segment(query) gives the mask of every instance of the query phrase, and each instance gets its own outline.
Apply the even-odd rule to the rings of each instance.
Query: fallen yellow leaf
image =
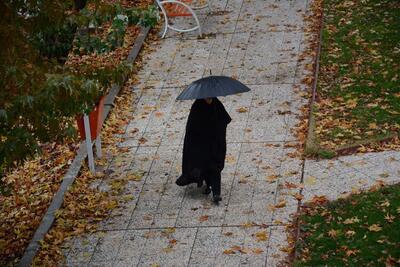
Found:
[[[165,253],[169,253],[173,251],[173,248],[169,247],[165,247],[167,248],[163,248],[163,250]]]
[[[345,224],[349,224],[358,223],[360,221],[357,217],[354,217],[346,219],[343,223]]]
[[[141,181],[142,177],[142,175],[138,173],[131,173],[127,175],[126,178],[126,179],[136,181]]]
[[[242,226],[240,227],[244,228],[248,228],[254,226],[254,223],[250,222],[248,222],[240,225]]]
[[[231,155],[228,155],[226,158],[226,162],[229,163],[235,163],[235,157]]]
[[[316,183],[316,178],[313,176],[309,176],[305,179],[304,183],[307,185],[315,185]]]
[[[264,231],[259,232],[255,234],[256,239],[258,242],[265,241],[268,239],[267,234],[267,233],[264,229]]]
[[[382,226],[381,228],[378,224],[372,224],[368,229],[370,230],[368,231],[377,232],[378,232],[382,230]]]
[[[371,129],[377,129],[378,128],[376,123],[369,123],[368,127]]]
[[[237,112],[242,113],[248,112],[248,109],[245,107],[241,107],[237,109]]]
[[[175,233],[176,229],[172,227],[168,228],[166,228],[166,229],[161,232],[165,234],[170,234]]]
[[[394,221],[395,217],[396,216],[391,215],[388,213],[387,213],[384,218],[386,219],[384,220],[386,220],[390,223],[392,223]]]
[[[390,202],[387,200],[383,201],[380,205],[382,207],[389,207],[390,206]]]

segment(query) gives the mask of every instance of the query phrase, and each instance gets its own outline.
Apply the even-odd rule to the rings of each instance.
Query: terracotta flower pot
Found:
[[[94,109],[94,110],[89,113],[89,121],[90,125],[91,139],[92,141],[96,139],[100,132],[102,125],[103,118],[104,104],[105,97],[103,96],[102,96],[99,101],[96,105]],[[77,124],[80,136],[82,140],[85,140],[86,138],[84,127],[84,124],[83,115],[81,115],[76,117]]]

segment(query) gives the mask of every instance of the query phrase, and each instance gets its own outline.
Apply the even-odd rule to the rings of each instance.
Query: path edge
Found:
[[[62,206],[65,194],[68,190],[75,180],[82,166],[84,161],[87,156],[87,152],[85,142],[81,141],[79,148],[72,162],[64,176],[59,189],[53,197],[51,202],[38,227],[35,232],[33,237],[26,248],[22,257],[17,267],[30,267],[33,260],[40,248],[41,242],[50,229],[54,222],[56,211]],[[125,62],[132,65],[136,59],[143,46],[144,42],[150,31],[150,27],[141,27],[141,31],[135,40],[133,47],[129,53]],[[128,75],[123,75],[121,85],[112,84],[111,88],[105,99],[105,105],[103,113],[103,124],[106,119],[114,104],[114,100],[120,91],[122,86],[128,78]]]
[[[318,80],[320,65],[320,58],[322,46],[323,38],[322,34],[324,27],[324,10],[322,4],[322,11],[320,21],[320,29],[319,27],[317,42],[318,40],[318,45],[316,49],[316,54],[314,59],[315,65],[313,76],[313,81],[311,89],[312,94],[309,103],[309,109],[307,129],[307,138],[304,147],[304,158],[302,164],[302,170],[301,174],[300,183],[303,184],[304,180],[304,171],[307,158],[306,154],[307,146],[310,142],[314,142],[314,136],[315,119],[313,113],[313,109],[317,94],[317,90]],[[298,200],[298,204],[296,214],[293,222],[291,226],[292,228],[290,234],[294,240],[294,244],[293,251],[289,257],[289,261],[292,266],[298,256],[298,247],[300,235],[300,217],[299,217],[303,203],[302,200]],[[300,188],[300,195],[304,194],[303,193],[303,188]]]

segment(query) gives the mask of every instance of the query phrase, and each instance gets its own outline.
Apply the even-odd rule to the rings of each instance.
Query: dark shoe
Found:
[[[220,195],[214,195],[213,198],[213,202],[218,205],[221,200],[222,202],[222,199]]]
[[[207,195],[211,193],[211,188],[208,186],[207,185],[203,193],[203,194]]]
[[[191,183],[188,178],[182,175],[176,180],[176,184],[179,186],[185,186]]]

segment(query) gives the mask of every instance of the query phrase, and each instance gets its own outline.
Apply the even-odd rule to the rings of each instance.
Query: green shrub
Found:
[[[73,2],[60,0],[40,1],[7,0],[0,2],[2,13],[0,20],[0,94],[0,178],[7,170],[40,151],[40,143],[58,141],[70,137],[75,133],[73,126],[75,115],[90,111],[100,96],[105,94],[111,84],[120,82],[122,77],[131,68],[126,64],[109,67],[98,67],[88,64],[81,64],[78,70],[63,64],[73,44],[73,38],[80,53],[101,53],[112,50],[122,45],[127,25],[133,23],[150,26],[157,22],[158,14],[153,6],[145,10],[124,9],[116,5],[100,5],[98,1],[94,1],[96,6],[93,12],[85,8],[78,12],[72,12]],[[90,33],[89,26],[96,29],[106,21],[113,21],[109,35],[104,40]],[[76,29],[83,30],[84,34],[75,35]]]

